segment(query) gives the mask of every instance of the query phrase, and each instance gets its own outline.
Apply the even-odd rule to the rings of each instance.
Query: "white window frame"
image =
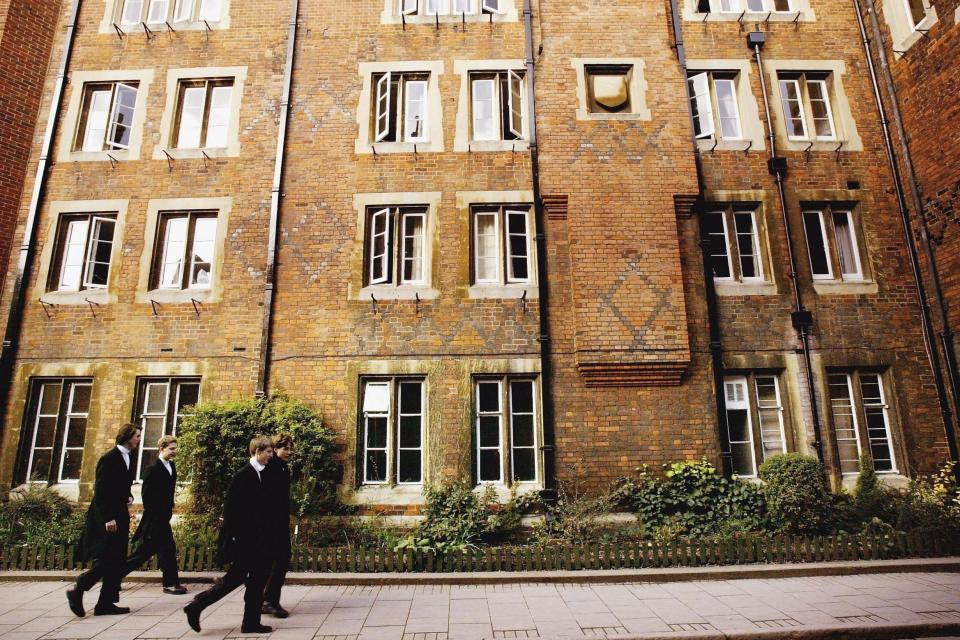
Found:
[[[231,138],[231,106],[234,100],[235,77],[225,78],[183,78],[177,83],[176,96],[177,103],[174,110],[174,115],[179,118],[173,125],[171,132],[171,147],[177,149],[197,150],[206,149],[226,150],[229,146]],[[203,90],[203,97],[200,105],[199,126],[197,133],[198,144],[194,146],[182,144],[184,133],[183,125],[184,113],[184,107],[187,92],[192,90]],[[212,146],[210,142],[210,133],[214,112],[214,97],[218,90],[228,89],[227,108],[219,107],[226,131],[222,145]]]
[[[700,125],[701,132],[696,135],[696,139],[710,139],[716,134],[716,128],[711,97],[710,76],[709,72],[700,72],[688,77],[688,83],[690,87],[691,100],[696,106],[696,119]]]
[[[92,402],[92,382],[84,383],[79,382],[70,384],[70,393],[65,410],[63,437],[61,445],[61,452],[57,474],[57,483],[79,483],[79,477],[74,479],[64,478],[64,465],[68,450],[73,451],[81,451],[81,456],[85,446],[73,447],[68,447],[68,441],[70,430],[70,422],[74,419],[78,419],[89,420],[89,409],[85,412],[80,412],[74,411],[74,404],[76,389],[81,386],[90,388]]]
[[[728,140],[744,140],[743,127],[738,96],[738,80],[734,78],[718,78],[711,74],[711,84],[713,96],[717,103],[716,114],[717,125],[715,128],[721,139]],[[734,121],[736,125],[736,135],[730,136],[725,135],[723,128],[723,122],[730,119],[722,117],[720,95],[717,87],[719,83],[729,83],[730,87],[730,92],[733,102]]]
[[[533,282],[532,239],[531,217],[529,209],[517,209],[505,208],[503,212],[504,224],[504,237],[506,257],[506,284],[529,284]],[[511,239],[518,235],[510,231],[510,216],[522,216],[524,221],[524,232],[523,236],[525,243],[525,255],[527,267],[527,278],[521,278],[514,275],[514,257]]]
[[[861,250],[857,220],[852,208],[841,206],[827,206],[814,208],[804,208],[801,213],[809,263],[813,280],[818,282],[831,281],[856,283],[865,281],[864,260]],[[813,272],[813,255],[806,221],[807,215],[818,215],[820,240],[824,248],[828,270],[828,274],[817,274]],[[856,271],[844,274],[839,235],[835,220],[837,215],[844,215],[846,218]]]
[[[811,270],[812,279],[816,281],[834,280],[833,258],[825,221],[824,211],[821,209],[806,209],[802,211],[802,216],[805,217],[810,214],[816,214],[818,218],[820,234],[820,238],[824,249],[828,273],[824,274],[818,274],[813,272],[813,257],[812,250],[808,233],[808,228],[805,222],[803,226],[806,237],[808,259]]]
[[[703,215],[720,217],[723,227],[723,243],[729,276],[713,276],[716,283],[753,285],[767,282],[766,258],[758,212],[755,207],[734,203],[714,202]],[[756,276],[743,276],[743,257],[740,252],[739,238],[741,234],[737,226],[737,216],[749,214],[751,222],[751,240]],[[712,252],[713,240],[719,234],[710,232],[709,237]],[[710,252],[711,261],[724,256]]]
[[[364,235],[364,287],[398,288],[403,287],[420,287],[427,286],[431,279],[430,271],[431,265],[429,244],[431,236],[430,205],[413,205],[372,206],[366,207]],[[416,218],[421,220],[418,246],[420,250],[420,258],[407,256],[407,220]],[[420,275],[419,279],[406,279],[404,273],[405,263],[419,261]],[[375,249],[377,242],[381,237],[383,242],[383,253],[377,253]],[[382,270],[379,276],[375,276],[378,267]]]
[[[542,471],[541,472],[539,409],[540,398],[538,380],[537,376],[521,375],[507,375],[505,376],[477,376],[473,382],[474,404],[474,459],[477,485],[491,484],[502,485],[535,485],[541,483]],[[516,473],[515,463],[517,450],[533,450],[534,478],[527,480],[514,480]],[[530,415],[533,434],[533,445],[515,446],[515,416]],[[530,384],[532,407],[532,413],[515,413],[514,384]],[[496,418],[497,424],[498,441],[496,446],[481,446],[481,418]],[[481,455],[482,451],[496,451],[499,469],[499,477],[495,479],[482,477],[482,464]],[[481,411],[480,396],[480,385],[495,385],[497,390],[497,399],[498,405],[496,411]]]
[[[139,84],[121,81],[108,81],[103,83],[93,82],[85,84],[82,88],[83,93],[80,117],[86,120],[83,128],[77,127],[77,138],[73,147],[75,152],[94,153],[129,150],[134,136],[134,126],[139,98]],[[118,115],[121,105],[119,98],[122,89],[133,92],[134,101],[130,123],[118,123]],[[95,114],[93,108],[96,101],[96,96],[109,94],[109,100],[101,122],[93,118]],[[130,141],[127,145],[112,141],[117,126],[127,126],[130,131]],[[91,147],[99,140],[97,148]]]
[[[781,445],[779,453],[787,453],[788,449],[786,434],[783,403],[780,385],[779,376],[772,373],[758,373],[753,375],[753,390],[756,400],[758,419],[758,429],[760,440],[761,457],[766,460],[762,453],[766,450],[766,440],[764,436],[763,410],[776,410],[779,430],[779,437]],[[773,381],[776,406],[761,406],[760,392],[759,388],[761,379]]]
[[[368,284],[372,285],[389,283],[390,279],[391,237],[391,208],[385,208],[373,212],[369,218],[370,229],[368,254],[369,258],[369,267]],[[375,253],[376,240],[383,236],[383,254]],[[378,261],[381,268],[381,275],[375,277],[374,274]],[[379,234],[377,222],[383,220],[383,232]]]
[[[531,378],[509,377],[506,380],[508,390],[509,402],[510,441],[509,440],[511,483],[526,484],[535,484],[540,482],[541,476],[539,460],[539,451],[540,439],[538,431],[538,397],[536,380]],[[534,469],[534,477],[530,480],[516,480],[516,457],[515,453],[518,449],[529,450],[533,451]],[[519,415],[529,415],[531,419],[531,426],[533,438],[532,445],[516,446],[515,429],[515,418]],[[521,413],[516,412],[514,405],[514,384],[529,383],[531,390],[531,413]]]
[[[499,212],[481,208],[473,213],[473,234],[474,280],[476,284],[501,284],[501,273],[503,260],[501,256],[501,249],[502,245],[500,229],[501,222]],[[481,258],[490,260],[491,256],[481,256],[479,251],[480,245],[480,228],[476,219],[480,216],[490,216],[494,219],[493,232],[495,247],[495,253],[493,257],[495,264],[494,270],[495,274],[492,278],[481,278]]]
[[[833,228],[833,234],[838,263],[840,270],[841,279],[845,281],[862,281],[864,277],[862,261],[860,254],[860,250],[859,239],[856,227],[856,220],[851,210],[845,209],[831,210],[831,225]],[[843,272],[843,262],[839,240],[839,236],[835,221],[836,215],[845,215],[850,234],[849,240],[851,243],[856,271],[849,274]]]
[[[29,393],[32,402],[35,385],[40,385],[40,390],[36,398],[36,410],[31,421],[30,445],[26,450],[27,457],[25,483],[30,484],[78,484],[80,479],[64,479],[63,474],[67,450],[83,451],[85,446],[67,447],[70,430],[70,420],[75,419],[89,419],[89,405],[86,412],[78,412],[73,410],[76,388],[81,386],[90,388],[90,403],[93,403],[93,380],[85,377],[39,378],[32,383]],[[32,479],[36,451],[50,451],[50,473],[47,478],[36,480]],[[55,422],[51,445],[47,447],[36,447],[40,418],[53,418]],[[55,414],[42,414],[43,397],[48,385],[59,385],[60,390]],[[54,453],[59,443],[61,451],[58,459],[54,459]],[[70,392],[65,404],[63,394]],[[57,433],[62,427],[62,434]],[[86,430],[83,439],[86,441]],[[87,431],[91,427],[88,422]],[[61,409],[64,413],[61,419]]]
[[[394,143],[430,143],[431,109],[431,71],[386,71],[375,81],[373,101],[373,143],[387,142]],[[422,110],[421,127],[422,135],[418,136],[413,135],[409,115],[411,104],[409,98],[408,85],[423,86],[423,98],[420,103]],[[391,91],[394,78],[398,78],[397,99],[394,103]],[[391,125],[396,133],[397,140],[386,141],[391,132]]]
[[[792,141],[804,141],[809,140],[809,127],[806,120],[806,106],[803,93],[801,87],[800,80],[796,78],[780,78],[779,83],[781,98],[781,102],[788,139]],[[801,135],[791,134],[788,122],[793,120],[788,104],[795,101],[787,95],[784,91],[785,86],[793,86],[796,96],[795,100],[799,108]]]
[[[190,211],[163,211],[158,218],[159,262],[153,265],[154,289],[170,291],[203,291],[211,289],[216,277],[219,226],[219,213],[215,211],[202,210]],[[196,257],[196,228],[201,220],[211,220],[214,226],[212,244],[213,254],[210,261],[210,275],[207,283],[194,282],[194,268],[197,263]],[[183,243],[183,250],[179,257],[180,273],[179,281],[175,284],[167,283],[164,277],[167,264],[174,264],[173,259],[169,260],[171,248],[168,239],[171,223],[184,219],[186,226],[186,233]]]
[[[202,401],[201,394],[202,387],[200,378],[192,376],[170,376],[157,378],[151,377],[137,379],[137,392],[140,404],[137,408],[137,421],[143,434],[147,433],[147,420],[151,418],[163,420],[163,435],[177,436],[179,429],[179,424],[182,414],[180,405],[182,389],[185,385],[197,386],[197,405]],[[151,441],[143,440],[136,453],[136,460],[132,461],[135,471],[135,482],[141,483],[144,470],[143,457],[145,451],[157,451],[157,441],[151,439]],[[163,391],[163,408],[161,413],[151,413],[147,412],[152,387],[160,387]],[[173,395],[173,404],[171,404],[171,395]]]
[[[476,451],[475,453],[478,485],[488,483],[503,484],[505,467],[504,460],[504,420],[503,379],[479,379],[474,382],[475,410],[476,417],[475,422]],[[496,417],[498,424],[498,443],[496,447],[486,446],[481,446],[481,417],[491,418]],[[481,384],[496,384],[497,390],[498,407],[496,411],[481,411],[480,404],[480,393],[479,388]],[[500,469],[499,477],[495,479],[487,478],[482,478],[481,451],[496,451]]]
[[[63,246],[60,246],[61,238],[60,226],[57,231],[54,261],[59,260],[59,271],[49,290],[60,292],[73,292],[87,290],[106,290],[109,286],[110,274],[113,266],[112,260],[117,238],[118,225],[117,216],[92,213],[73,219],[60,220],[59,224],[68,226],[66,232],[62,234]],[[111,247],[110,259],[107,265],[106,284],[94,284],[91,279],[96,263],[94,259],[97,240],[96,232],[103,223],[112,223],[114,230],[110,243]],[[79,273],[75,286],[64,282],[64,273],[68,266],[67,260],[71,246],[81,246]],[[69,244],[71,230],[76,225],[83,225],[83,243]],[[68,218],[73,218],[72,213]]]
[[[750,387],[748,378],[744,376],[725,376],[723,380],[724,384],[726,415],[727,442],[730,447],[732,465],[734,460],[733,451],[734,445],[747,446],[749,450],[752,472],[748,474],[737,473],[738,477],[750,478],[757,477],[757,463],[753,430],[753,418],[750,403]],[[729,414],[730,410],[745,411],[746,415],[746,425],[745,430],[748,440],[733,440],[730,425],[730,418]],[[739,388],[742,393],[742,398],[737,398],[736,392],[731,398],[731,388],[735,389]]]
[[[722,222],[723,230],[723,245],[725,248],[725,254],[729,276],[718,276],[714,275],[714,281],[719,282],[736,282],[735,270],[733,266],[732,249],[730,238],[727,209],[721,209],[708,211],[703,215],[719,216]],[[710,253],[711,259],[720,257],[721,254]],[[716,236],[717,234],[711,232],[710,236]]]
[[[734,243],[737,253],[738,271],[739,281],[747,283],[765,282],[764,264],[760,239],[760,231],[757,222],[756,210],[738,210],[734,208],[731,213],[736,241]],[[737,215],[749,215],[751,220],[751,242],[757,275],[753,276],[743,276],[743,256],[740,251],[739,237],[742,235],[737,227],[736,220]]]
[[[877,470],[876,473],[887,474],[894,474],[898,473],[897,459],[893,444],[889,411],[889,405],[887,401],[882,375],[878,373],[866,372],[858,372],[857,376],[860,389],[859,397],[864,415],[866,433],[872,461],[873,459],[873,443],[879,441],[884,441],[890,457],[890,470]],[[880,410],[884,423],[884,438],[878,438],[871,436],[867,412],[868,408]],[[863,379],[868,376],[876,378],[880,396],[877,402],[868,403],[863,394]]]
[[[822,79],[805,79],[806,96],[806,100],[810,107],[812,119],[811,120],[812,127],[808,134],[813,134],[814,139],[820,141],[837,141],[837,132],[834,117],[832,104],[829,93],[829,86],[826,80]],[[831,133],[830,135],[820,135],[816,130],[816,117],[813,108],[813,99],[810,94],[810,87],[814,85],[819,86],[821,95],[820,101],[824,103]]]
[[[360,417],[362,424],[359,435],[361,439],[359,457],[361,468],[358,475],[362,485],[379,486],[394,484],[402,486],[420,486],[424,484],[426,468],[426,427],[428,415],[426,379],[421,377],[399,377],[385,378],[374,377],[361,379],[361,396]],[[420,480],[412,482],[401,482],[399,478],[399,457],[401,451],[420,451]],[[405,416],[420,416],[420,447],[401,447],[400,435],[400,419]],[[415,384],[420,387],[420,414],[401,414],[401,395],[403,386]],[[370,417],[386,419],[386,442],[384,447],[368,447]],[[372,479],[368,474],[367,456],[369,452],[384,452],[386,467],[383,480]],[[385,389],[382,393],[386,399],[386,410],[368,411],[368,401],[367,390],[372,387]]]
[[[471,249],[473,269],[472,285],[532,286],[535,281],[535,264],[533,236],[535,232],[530,209],[525,205],[479,205],[471,208]],[[493,215],[495,219],[494,230],[496,234],[497,257],[496,278],[480,278],[480,227],[477,223],[477,217],[483,215]],[[527,278],[519,278],[514,275],[513,255],[510,240],[513,235],[509,228],[509,220],[511,216],[523,216],[525,221],[525,243],[527,270]]]
[[[862,454],[862,447],[856,398],[853,386],[853,376],[849,373],[828,373],[828,387],[837,385],[831,383],[830,378],[843,376],[846,390],[845,400],[848,404],[855,438],[846,437],[841,439],[837,432],[834,399],[828,391],[830,406],[834,442],[837,447],[837,457],[840,463],[840,471],[842,476],[854,476],[859,474],[859,460]],[[840,457],[840,442],[855,442],[857,455],[857,460],[853,461],[857,466],[858,471],[843,471],[844,459]]]
[[[428,142],[429,132],[429,80],[409,80],[401,79],[400,93],[404,107],[402,119],[403,136],[401,142]],[[413,131],[417,120],[411,118],[411,107],[413,103],[410,90],[412,86],[422,87],[422,98],[419,102],[421,111],[421,116],[419,120],[421,135],[415,135]]]
[[[427,277],[426,250],[427,234],[427,211],[408,211],[399,213],[399,245],[398,249],[400,253],[399,264],[399,272],[396,277],[400,285],[426,285]],[[411,258],[406,255],[407,241],[408,237],[406,225],[408,221],[417,218],[421,220],[419,241],[420,251],[419,258],[415,257]],[[407,261],[414,262],[419,262],[420,277],[415,279],[406,279],[404,274]]]

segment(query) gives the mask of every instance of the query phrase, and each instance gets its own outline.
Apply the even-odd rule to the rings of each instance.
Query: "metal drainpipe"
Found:
[[[792,323],[800,338],[807,380],[814,431],[814,447],[819,461],[824,462],[821,422],[817,400],[815,381],[809,345],[809,330],[813,323],[812,314],[804,308],[797,269],[784,183],[784,178],[787,172],[787,158],[778,157],[776,151],[776,138],[773,126],[761,53],[762,46],[765,42],[765,34],[757,31],[748,35],[748,46],[753,47],[758,74],[760,78],[770,150],[768,165],[770,172],[775,178],[784,226],[790,269],[790,275],[794,292],[794,311],[791,315]]]
[[[690,123],[690,134],[695,162],[698,187],[697,210],[699,234],[699,245],[702,253],[705,293],[707,305],[713,380],[716,398],[718,439],[720,444],[722,471],[728,477],[733,474],[732,457],[726,420],[726,411],[723,375],[724,370],[722,340],[718,304],[712,268],[709,259],[709,242],[704,231],[703,218],[699,209],[705,200],[706,187],[701,155],[695,132],[695,122],[689,83],[687,79],[688,72],[678,4],[678,0],[671,0],[671,14],[676,52],[687,97],[688,112]]]
[[[913,228],[902,183],[902,176],[894,149],[887,115],[876,73],[874,59],[862,15],[862,8],[859,0],[853,1],[863,44],[875,99],[880,116],[888,162],[894,179],[894,184],[919,300],[924,341],[934,377],[945,427],[947,443],[952,461],[959,462],[956,426],[944,382],[938,350],[933,337],[935,333],[930,314],[930,308],[916,246],[916,235]],[[883,46],[883,40],[873,5],[868,4],[867,11],[871,17],[871,22],[902,147],[904,162],[909,176],[914,204],[919,219],[920,239],[934,284],[934,290],[943,330],[940,335],[947,362],[952,394],[955,406],[960,412],[960,394],[958,390],[955,352],[938,271],[922,211],[922,203],[905,134],[896,94]],[[960,475],[960,465],[954,469]]]
[[[535,95],[535,70],[531,0],[524,0],[524,21],[525,27],[527,90],[530,118],[529,146],[530,150],[535,217],[537,256],[537,270],[539,293],[539,338],[541,362],[541,400],[543,443],[542,447],[544,471],[544,498],[549,502],[556,498],[554,413],[554,400],[551,382],[551,353],[549,329],[549,293],[544,213],[540,183],[539,156],[537,136]]]
[[[14,280],[4,339],[0,351],[0,434],[5,426],[7,401],[11,387],[19,340],[22,328],[22,318],[31,267],[35,256],[34,250],[40,208],[42,204],[50,165],[52,146],[58,123],[67,71],[73,48],[81,0],[74,0],[71,6],[62,55],[51,100],[47,124],[43,140],[19,254],[17,270]]]
[[[281,100],[273,184],[271,191],[271,201],[267,261],[263,299],[264,310],[262,322],[261,348],[256,393],[257,397],[266,397],[271,349],[275,279],[277,260],[277,239],[285,147],[289,118],[289,106],[295,50],[299,0],[291,0],[291,7],[285,67]]]

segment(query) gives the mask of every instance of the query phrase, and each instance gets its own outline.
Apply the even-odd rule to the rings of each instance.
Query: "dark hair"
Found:
[[[274,449],[285,448],[292,449],[294,445],[293,438],[288,434],[275,434],[272,440]]]
[[[254,455],[268,448],[273,448],[273,443],[269,437],[263,436],[259,436],[252,439],[249,446],[250,455]]]
[[[116,436],[116,445],[123,445],[133,438],[137,432],[142,430],[141,426],[131,423],[127,423],[122,425]]]

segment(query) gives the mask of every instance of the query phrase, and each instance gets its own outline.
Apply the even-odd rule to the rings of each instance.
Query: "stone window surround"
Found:
[[[682,13],[682,19],[686,21],[705,22],[737,22],[740,18],[740,13],[726,12],[720,12],[720,0],[710,0],[712,11],[708,14],[697,11],[697,0],[683,0]],[[816,15],[811,5],[811,0],[790,0],[795,8],[792,12],[773,12],[769,14],[769,22],[793,22],[799,13],[799,22],[816,22]],[[768,12],[748,12],[744,16],[744,22],[756,22],[768,19]]]
[[[783,151],[806,151],[809,146],[811,151],[835,151],[842,142],[841,152],[862,152],[864,148],[858,132],[852,110],[844,88],[843,79],[847,69],[846,62],[842,60],[798,60],[766,59],[763,66],[768,78],[768,87],[778,148]],[[830,74],[828,87],[833,119],[836,132],[836,140],[789,140],[785,125],[785,117],[779,83],[780,72],[800,73],[805,72]],[[807,121],[808,129],[813,126],[808,116]],[[804,100],[805,109],[809,103]]]
[[[460,256],[459,272],[462,276],[458,279],[464,283],[463,288],[468,299],[521,299],[526,291],[527,300],[539,298],[539,287],[537,283],[537,246],[535,241],[534,198],[533,192],[528,190],[518,191],[459,191],[455,193],[457,213],[462,234],[467,238],[466,246],[470,248]],[[501,285],[481,284],[472,284],[470,275],[474,249],[472,233],[472,209],[478,205],[504,205],[529,203],[531,226],[531,255],[530,266],[532,282],[528,284],[522,283],[513,283]]]
[[[525,78],[526,65],[523,59],[510,59],[506,60],[454,60],[454,73],[460,75],[460,88],[456,116],[456,131],[454,145],[454,152],[525,151],[529,149],[529,140],[505,140],[471,141],[471,119],[472,103],[469,78],[471,73],[486,71],[523,71]],[[530,128],[528,98],[528,88],[524,78],[523,111],[524,130],[529,135]]]
[[[718,296],[725,297],[750,296],[771,296],[779,294],[776,275],[776,268],[772,258],[768,217],[768,212],[775,210],[776,203],[773,192],[761,190],[707,190],[705,194],[705,209],[714,204],[725,206],[738,203],[755,205],[755,218],[762,259],[764,282],[735,282],[721,281],[715,282],[715,290]]]
[[[448,371],[438,367],[438,360],[406,359],[354,360],[346,364],[344,389],[346,389],[345,406],[354,407],[358,421],[360,412],[360,379],[368,377],[420,377],[424,379],[427,411],[424,432],[423,485],[356,485],[356,455],[348,455],[343,484],[338,486],[338,495],[346,504],[407,505],[421,505],[425,503],[423,488],[435,480],[431,462],[440,453],[431,450],[431,434],[441,434],[448,427],[441,424],[441,411],[430,411],[431,399],[431,380]],[[474,428],[472,405],[474,398],[473,384],[475,376],[514,376],[527,374],[535,377],[539,395],[541,366],[539,358],[484,358],[470,360],[464,359],[457,361],[455,374],[464,393],[460,395],[467,422],[462,427],[465,431],[461,440],[473,456],[471,435]],[[512,496],[509,485],[484,484],[476,487],[475,492],[482,493],[488,485],[494,488],[500,501],[505,503]],[[358,423],[347,429],[346,451],[356,454],[359,434]],[[542,483],[518,483],[516,493],[521,494],[542,490]],[[538,412],[536,428],[542,443],[542,415]],[[542,473],[542,453],[537,462]]]
[[[161,304],[189,304],[193,298],[202,303],[210,303],[219,302],[222,298],[226,280],[223,268],[225,257],[226,238],[232,206],[232,197],[219,198],[189,198],[153,199],[148,202],[143,244],[135,300],[137,304],[150,304],[154,302]],[[215,256],[213,266],[213,276],[210,288],[204,289],[188,289],[176,290],[150,289],[150,281],[157,241],[160,213],[174,212],[178,211],[217,211],[217,225],[215,243]]]
[[[577,101],[576,119],[580,121],[625,120],[640,120],[647,121],[653,119],[647,104],[646,95],[649,87],[644,74],[645,60],[641,58],[571,58],[571,65],[575,71]],[[591,113],[588,109],[588,96],[586,67],[592,65],[629,65],[633,67],[633,75],[630,84],[630,101],[634,110],[630,113]]]
[[[84,305],[90,302],[103,305],[117,302],[118,284],[129,201],[124,199],[104,200],[54,201],[50,203],[43,244],[41,252],[37,277],[35,283],[36,297],[58,305]],[[60,221],[63,215],[73,213],[97,213],[112,214],[116,216],[116,222],[110,261],[110,268],[107,288],[84,289],[77,291],[47,291],[46,288],[54,258],[54,253]]]
[[[915,27],[912,23],[912,17],[909,13],[905,0],[882,0],[882,12],[885,20],[890,30],[891,40],[890,44],[895,56],[899,58],[924,36],[923,32],[932,28],[938,21],[938,14],[936,9],[929,0],[922,0],[925,8],[925,18]],[[960,16],[960,7],[958,7],[958,16]]]
[[[817,295],[825,296],[848,295],[876,295],[879,290],[878,284],[874,277],[876,270],[873,265],[864,226],[865,206],[869,206],[864,200],[864,192],[855,190],[811,190],[801,189],[794,192],[795,201],[798,213],[797,225],[794,231],[802,245],[798,245],[798,266],[810,282]],[[802,216],[802,211],[820,207],[832,207],[851,211],[856,235],[863,278],[859,280],[814,280],[810,274],[811,268]]]
[[[434,300],[441,294],[433,285],[439,281],[440,264],[434,257],[439,254],[440,240],[439,210],[442,197],[442,192],[395,192],[393,193],[363,193],[354,195],[354,205],[356,212],[356,233],[354,239],[354,250],[351,262],[351,278],[348,286],[347,299],[369,302],[371,294],[378,300],[415,300],[418,295],[421,300]],[[397,285],[389,284],[364,286],[363,282],[366,253],[367,212],[372,207],[416,206],[425,206],[427,211],[424,249],[426,285]]]
[[[375,146],[377,154],[400,153],[413,153],[442,152],[444,148],[442,114],[442,105],[439,78],[444,72],[444,61],[386,61],[384,62],[361,62],[358,69],[362,84],[357,112],[358,137],[355,143],[355,153],[359,155],[372,154]],[[371,112],[373,105],[373,95],[372,78],[375,73],[396,72],[429,73],[427,117],[428,140],[424,142],[372,142],[372,127]]]
[[[703,72],[737,72],[736,85],[737,97],[742,135],[741,140],[718,139],[703,139],[697,140],[698,147],[704,152],[719,151],[744,151],[752,143],[749,152],[766,152],[765,129],[760,114],[760,108],[752,88],[750,77],[755,67],[749,59],[699,59],[688,61],[688,74]]]
[[[61,121],[63,125],[56,162],[91,161],[110,161],[110,156],[117,161],[139,160],[146,116],[149,87],[154,77],[154,71],[150,69],[130,70],[75,71],[70,74],[69,83],[72,88],[65,115]],[[73,147],[77,137],[85,86],[94,83],[133,82],[138,82],[137,98],[131,130],[129,148],[124,150],[99,151],[95,152],[74,151]]]
[[[119,25],[118,14],[124,0],[104,0],[105,7],[103,17],[99,25],[99,33],[116,36],[115,24]],[[231,0],[221,0],[221,20],[209,23],[209,28],[217,30],[230,28],[230,8]],[[178,22],[174,25],[175,31],[203,31],[207,29],[207,24],[203,21]],[[149,28],[153,31],[169,31],[168,26],[164,23],[149,23]]]
[[[240,113],[243,91],[247,73],[247,67],[203,67],[170,69],[167,74],[166,101],[160,124],[160,143],[154,147],[153,160],[167,160],[164,150],[176,160],[183,159],[204,159],[204,153],[211,158],[236,157],[240,155],[239,133],[240,129]],[[179,98],[179,86],[182,81],[212,79],[232,78],[234,83],[231,93],[230,114],[230,123],[228,137],[228,144],[226,148],[207,148],[185,149],[173,147],[174,118]]]
[[[440,15],[410,15],[405,17],[406,24],[426,24],[435,25],[439,17],[439,24],[452,23],[482,23],[517,22],[519,18],[519,12],[516,4],[517,0],[500,0],[502,7],[499,14],[481,14],[461,16],[460,14]],[[405,23],[398,10],[399,5],[398,0],[383,0],[384,6],[380,19],[381,24],[393,24],[400,25]]]

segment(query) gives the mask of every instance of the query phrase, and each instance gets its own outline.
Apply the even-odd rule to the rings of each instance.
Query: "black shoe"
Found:
[[[192,605],[188,605],[183,608],[188,624],[192,630],[198,633],[201,632],[200,619],[200,611],[196,610]]]
[[[280,604],[264,604],[262,608],[262,613],[266,615],[271,615],[277,618],[286,618],[289,616],[289,612],[283,608]]]
[[[181,585],[176,585],[174,586],[167,586],[163,587],[163,593],[173,595],[182,595],[188,592],[187,591],[186,588]]]
[[[82,601],[83,599],[83,591],[75,587],[66,591],[66,595],[70,610],[78,617],[85,617],[85,612]]]
[[[120,607],[111,603],[106,605],[96,605],[94,612],[94,616],[113,615],[124,615],[130,613],[130,608],[126,607]]]
[[[245,634],[252,633],[267,634],[272,632],[273,628],[269,626],[257,623],[258,624],[242,625],[241,628],[241,632]]]

